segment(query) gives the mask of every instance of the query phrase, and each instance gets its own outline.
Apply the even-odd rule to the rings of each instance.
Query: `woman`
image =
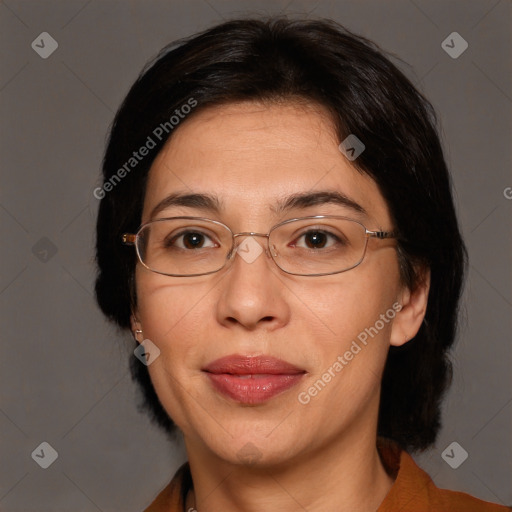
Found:
[[[438,430],[440,401],[451,376],[447,353],[454,340],[466,253],[454,211],[450,181],[436,129],[432,106],[374,44],[329,21],[292,21],[281,19],[232,21],[165,48],[134,84],[114,120],[104,161],[104,185],[96,191],[101,200],[97,229],[97,299],[104,313],[121,327],[132,331],[137,343],[131,372],[143,391],[148,412],[166,432],[181,429],[189,459],[146,511],[316,510],[357,511],[435,510],[496,511],[507,509],[462,494],[438,489],[407,453],[432,446]]]

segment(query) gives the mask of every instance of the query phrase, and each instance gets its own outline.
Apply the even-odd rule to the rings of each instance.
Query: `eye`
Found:
[[[189,230],[187,231],[183,231],[174,236],[168,237],[165,241],[165,247],[172,248],[186,249],[190,250],[214,247],[218,247],[218,244],[216,243],[207,235],[198,231]]]
[[[311,229],[301,234],[291,245],[293,246],[311,249],[322,249],[331,247],[336,244],[343,244],[342,240],[335,235],[326,231],[317,229]]]

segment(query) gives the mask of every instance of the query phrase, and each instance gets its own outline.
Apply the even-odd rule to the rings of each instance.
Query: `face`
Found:
[[[151,272],[139,264],[136,270],[137,297],[136,326],[160,349],[160,355],[148,368],[152,382],[164,408],[183,432],[188,452],[201,452],[219,460],[237,463],[248,458],[265,464],[292,461],[339,440],[375,432],[381,376],[390,343],[399,344],[404,331],[399,325],[404,292],[400,283],[395,241],[370,238],[363,263],[347,272],[319,277],[293,276],[280,271],[265,251],[251,263],[238,253],[218,273],[194,277],[170,277]],[[178,216],[205,217],[225,223],[234,233],[247,232],[268,233],[271,227],[284,220],[311,215],[341,215],[361,221],[369,230],[393,230],[388,208],[374,180],[356,170],[340,151],[329,116],[319,107],[294,104],[267,105],[242,103],[203,110],[181,124],[154,162],[149,174],[142,221]],[[340,193],[364,209],[358,212],[349,205],[320,199],[285,210],[276,207],[294,194]],[[217,209],[194,205],[170,205],[155,214],[152,210],[167,197],[174,194],[206,194],[218,198]],[[266,238],[252,238],[258,243],[266,248]]]

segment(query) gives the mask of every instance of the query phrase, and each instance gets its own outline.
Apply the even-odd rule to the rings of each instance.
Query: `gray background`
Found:
[[[411,65],[398,64],[432,102],[440,116],[447,159],[454,175],[457,205],[470,254],[469,280],[465,292],[465,321],[454,355],[456,376],[444,408],[444,425],[435,448],[417,458],[439,486],[465,491],[491,501],[512,505],[511,419],[512,415],[511,346],[511,201],[504,196],[512,185],[510,168],[511,110],[510,2],[506,0],[456,1],[226,1],[122,1],[104,0],[30,1],[8,0],[0,4],[1,71],[0,86],[2,188],[0,193],[1,263],[0,293],[3,347],[0,365],[0,461],[0,509],[6,511],[140,511],[157,494],[185,458],[181,443],[172,444],[136,410],[137,395],[127,370],[133,340],[119,334],[103,319],[93,300],[93,229],[98,203],[92,192],[99,182],[99,168],[108,127],[124,95],[146,61],[168,42],[237,15],[267,12],[330,17],[367,36]],[[469,453],[469,458],[455,471],[442,459],[441,452],[455,440]],[[40,468],[30,454],[44,440],[58,452],[58,459],[47,469]],[[455,30],[470,44],[460,57],[452,60],[440,43]],[[48,59],[42,59],[30,45],[45,30],[60,46]]]

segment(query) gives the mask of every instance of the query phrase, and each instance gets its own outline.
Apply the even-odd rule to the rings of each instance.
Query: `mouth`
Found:
[[[208,378],[211,384],[216,391],[240,404],[254,405],[263,403],[297,385],[302,379],[306,371],[280,359],[269,356],[249,356],[231,355],[214,361],[202,369]]]

